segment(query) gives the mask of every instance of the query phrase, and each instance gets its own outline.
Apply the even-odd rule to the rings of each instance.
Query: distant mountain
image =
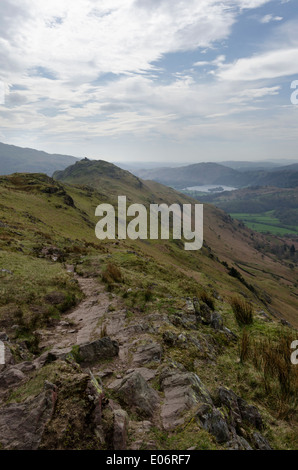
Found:
[[[224,161],[219,163],[221,163],[221,165],[240,171],[248,171],[265,170],[269,171],[275,169],[279,169],[284,164],[275,162],[267,161]]]
[[[241,172],[237,178],[235,186],[237,187],[254,186],[270,186],[282,188],[293,188],[298,186],[298,170],[296,169],[296,165],[291,165],[288,167],[286,167],[272,171],[259,171]]]
[[[51,176],[55,170],[61,170],[76,162],[78,159],[74,157],[66,155],[52,154],[28,148],[23,148],[11,145],[0,143],[0,175],[8,175],[14,173],[24,173],[22,172],[34,173],[41,172]]]
[[[294,164],[279,168],[271,168],[268,170],[261,169],[257,170],[236,170],[220,164],[212,163],[200,163],[177,168],[162,168],[147,170],[140,170],[134,173],[146,180],[151,179],[160,183],[180,189],[190,187],[204,185],[225,185],[239,188],[249,186],[271,186],[285,188],[292,188],[298,186],[298,164]]]
[[[182,188],[199,185],[212,184],[218,185],[216,184],[230,185],[238,176],[238,172],[232,169],[216,163],[199,163],[182,167],[174,168],[161,168],[149,170],[139,170],[136,174],[142,178],[147,180],[151,179],[160,183],[178,188]]]
[[[298,171],[298,163],[293,163],[295,164],[292,164],[284,166],[277,168],[276,168],[272,171]]]

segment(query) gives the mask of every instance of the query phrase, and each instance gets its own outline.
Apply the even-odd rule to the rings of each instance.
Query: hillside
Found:
[[[0,177],[0,274],[1,280],[0,331],[8,352],[9,363],[0,374],[0,442],[3,448],[74,449],[235,449],[295,448],[297,369],[288,361],[289,346],[296,333],[285,320],[297,327],[297,280],[295,272],[288,261],[279,260],[270,249],[270,241],[233,220],[219,209],[206,204],[204,215],[204,246],[199,252],[186,252],[181,241],[100,241],[95,238],[95,208],[102,202],[115,202],[117,188],[132,201],[147,204],[154,202],[187,203],[195,201],[159,183],[142,181],[108,163],[84,160],[56,175],[58,181],[41,174],[19,174]],[[22,433],[18,422],[27,422],[26,434]],[[270,350],[272,362],[264,362]],[[266,253],[257,246],[267,245]]]
[[[27,148],[23,148],[11,145],[0,143],[0,175],[8,175],[17,172],[21,173],[24,172],[42,172],[51,176],[56,169],[63,169],[72,164],[77,160],[75,157],[56,154],[49,154],[45,152]]]

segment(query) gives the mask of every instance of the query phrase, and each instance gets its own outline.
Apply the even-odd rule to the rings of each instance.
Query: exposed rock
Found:
[[[202,303],[200,306],[200,311],[199,315],[202,322],[207,325],[210,325],[212,321],[213,315],[213,313],[211,309],[206,303]]]
[[[235,435],[232,440],[227,443],[227,448],[231,450],[253,450],[249,443],[243,437],[236,435]]]
[[[127,370],[128,375],[130,373],[137,372],[142,375],[143,378],[147,381],[149,381],[153,379],[156,375],[156,370],[147,368],[145,367],[141,367],[139,368]]]
[[[39,361],[43,362],[44,364],[58,360],[64,360],[71,354],[72,348],[70,347],[66,347],[68,348],[53,348],[52,350],[45,353],[39,358]]]
[[[218,394],[221,404],[227,407],[229,412],[230,423],[236,428],[234,429],[239,429],[242,423],[245,422],[250,425],[260,430],[263,426],[262,418],[257,408],[253,405],[249,405],[246,401],[239,397],[231,390],[222,387],[218,389]]]
[[[258,432],[254,432],[252,437],[252,441],[255,448],[259,450],[272,450],[271,446],[270,445],[266,439],[259,433]]]
[[[157,393],[145,380],[140,373],[136,372],[131,373],[124,377],[124,378],[116,389],[117,390],[120,401],[136,410],[141,416],[150,417],[153,415],[159,401],[159,397]]]
[[[197,407],[199,403],[206,403],[212,405],[212,400],[208,391],[197,375],[193,373],[177,371],[178,370],[165,370],[161,376],[161,385],[165,395],[165,401],[162,407],[161,416],[164,428],[167,430],[173,430],[179,425],[183,424],[185,420],[185,413],[193,408]]]
[[[241,416],[243,421],[256,428],[257,429],[261,430],[263,427],[263,423],[262,418],[256,406],[252,405],[249,405],[246,401],[241,398],[238,397],[238,405],[240,410]]]
[[[178,312],[170,318],[173,325],[179,328],[190,329],[197,329],[197,317],[194,315],[185,314]]]
[[[128,421],[128,417],[127,413],[123,410],[121,409],[117,409],[119,410],[114,410],[114,425],[113,440],[113,444],[114,450],[126,450],[127,444],[127,435]]]
[[[217,330],[222,330],[223,328],[223,320],[221,315],[217,312],[213,312],[212,316],[211,323],[210,323],[213,328]]]
[[[146,449],[150,450],[151,449],[157,449],[157,445],[151,441],[148,435],[152,428],[153,424],[149,421],[130,421],[129,426],[129,432],[131,443],[129,449],[132,450],[139,450],[144,448],[144,441],[146,444]]]
[[[14,369],[18,369],[20,371],[24,373],[27,373],[32,371],[36,369],[35,363],[34,362],[26,361],[25,362],[19,363],[14,365]]]
[[[187,311],[190,312],[195,313],[195,308],[192,300],[188,297],[187,299],[186,297],[186,304],[185,306]]]
[[[238,340],[238,336],[233,332],[226,327],[224,326],[222,329],[222,330],[228,339],[235,342]]]
[[[26,378],[25,374],[21,371],[15,368],[11,368],[4,370],[0,375],[0,389],[4,391],[9,388],[16,385],[17,384]]]
[[[122,343],[126,342],[128,338],[135,335],[142,334],[148,331],[149,329],[149,325],[145,322],[144,322],[140,324],[134,324],[122,329],[122,330],[118,332],[117,337],[117,338],[121,344]]]
[[[142,345],[138,347],[136,352],[134,355],[133,360],[133,364],[137,366],[140,365],[148,363],[153,361],[158,362],[160,362],[162,354],[162,348],[160,344],[152,341],[146,345]]]
[[[114,357],[118,355],[119,351],[119,347],[118,342],[113,340],[109,337],[104,337],[93,342],[80,345],[79,350],[80,359],[84,362],[89,363],[97,362],[101,359],[105,359]]]
[[[35,398],[28,399],[23,403],[15,403],[7,405],[1,409],[0,418],[0,441],[1,447],[10,450],[34,450],[38,449],[43,433],[45,427],[52,415],[54,407],[54,403],[52,397],[52,392],[48,390],[43,392]]]
[[[238,398],[236,394],[231,390],[229,390],[223,387],[218,388],[218,396],[221,403],[223,405],[228,409],[229,413],[229,420],[231,425],[236,428],[236,429],[240,427],[242,420],[241,415],[238,404]]]
[[[229,441],[230,437],[230,433],[227,424],[219,410],[212,406],[208,404],[203,404],[198,411],[197,416],[202,424],[204,429],[211,433],[216,439],[218,443],[223,443]]]

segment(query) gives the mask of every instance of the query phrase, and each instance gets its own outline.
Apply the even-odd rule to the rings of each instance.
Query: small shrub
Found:
[[[111,263],[109,263],[106,268],[106,269],[102,274],[102,279],[106,284],[119,283],[123,281],[121,270],[115,265]]]
[[[298,371],[297,367],[291,363],[290,356],[291,349],[290,346],[295,336],[287,333],[280,333],[277,338],[273,339],[269,338],[263,338],[258,341],[256,340],[250,343],[250,354],[254,367],[261,372],[262,381],[265,392],[272,405],[278,413],[278,417],[285,419],[290,419],[296,414],[297,404]]]
[[[234,297],[231,302],[231,304],[237,323],[241,326],[247,325],[251,325],[253,322],[253,309],[251,305],[251,304],[240,298],[236,297]]]

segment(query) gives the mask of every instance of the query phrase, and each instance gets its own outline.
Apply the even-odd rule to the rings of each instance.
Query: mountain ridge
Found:
[[[45,173],[49,176],[51,176],[53,172],[59,169],[63,169],[75,162],[78,158],[68,155],[53,154],[29,148],[24,148],[12,145],[5,144],[0,142],[0,175],[7,175],[18,172],[18,173],[27,172],[41,172]]]

